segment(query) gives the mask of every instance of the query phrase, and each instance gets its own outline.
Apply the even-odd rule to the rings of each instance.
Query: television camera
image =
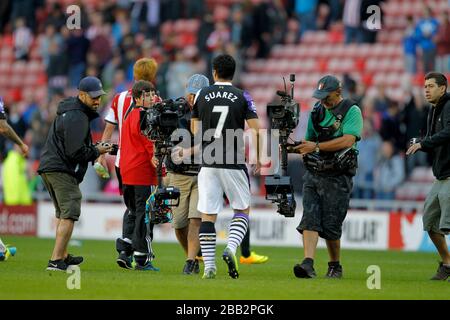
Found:
[[[277,91],[277,95],[280,97],[281,103],[271,103],[267,105],[267,114],[270,120],[271,129],[277,129],[279,133],[281,158],[281,175],[275,175],[266,177],[265,181],[266,195],[266,199],[278,204],[278,208],[277,212],[286,217],[294,217],[296,208],[296,202],[294,196],[294,189],[290,177],[287,172],[288,156],[288,148],[299,144],[297,143],[288,143],[289,136],[299,123],[300,113],[300,105],[294,99],[294,90],[295,74],[290,74],[290,80],[291,86],[290,95],[287,91],[285,82],[285,91]]]
[[[163,164],[167,156],[170,156],[171,149],[174,145],[171,139],[171,135],[178,127],[179,117],[188,112],[189,108],[186,100],[181,98],[176,100],[164,100],[155,104],[150,108],[141,112],[141,120],[140,127],[141,131],[146,137],[154,142],[154,154],[158,161],[157,171],[158,185],[152,193],[147,201],[146,208],[146,214],[150,222],[154,224],[172,222],[172,207],[179,205],[180,193],[179,189],[172,186],[164,187],[162,182]]]

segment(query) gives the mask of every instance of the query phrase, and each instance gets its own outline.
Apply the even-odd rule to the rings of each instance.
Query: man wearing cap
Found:
[[[199,165],[194,163],[192,148],[194,147],[193,135],[190,131],[191,115],[192,107],[194,103],[195,96],[202,88],[210,86],[208,78],[200,74],[194,74],[189,79],[186,88],[186,99],[189,106],[189,110],[179,117],[179,127],[174,134],[183,138],[188,131],[191,138],[190,142],[180,139],[180,143],[177,147],[173,148],[172,156],[167,160],[167,167],[169,172],[167,184],[179,188],[181,194],[179,206],[173,208],[173,225],[177,239],[183,248],[187,257],[183,270],[183,274],[190,275],[188,274],[199,273],[199,262],[196,258],[200,248],[199,235],[199,231],[201,223],[201,213],[197,210],[198,196],[198,192],[197,177],[199,169]],[[186,148],[181,148],[186,144]]]
[[[291,151],[302,154],[304,164],[307,170],[304,178],[305,182],[303,186],[303,216],[297,229],[303,236],[304,258],[301,264],[294,265],[294,273],[297,278],[315,278],[314,259],[319,235],[326,240],[330,260],[328,264],[327,278],[341,278],[343,274],[342,267],[340,263],[340,239],[342,232],[342,225],[348,210],[349,201],[353,185],[352,178],[356,174],[357,160],[356,142],[360,140],[363,125],[363,121],[360,109],[354,101],[342,98],[342,87],[340,82],[336,77],[329,75],[320,79],[313,97],[319,100],[314,106],[309,119],[305,139]]]
[[[111,145],[105,144],[93,145],[89,126],[91,121],[99,116],[96,112],[100,105],[100,100],[104,93],[100,79],[93,77],[84,77],[79,84],[79,93],[77,97],[70,97],[61,101],[57,110],[57,115],[51,127],[41,155],[41,161],[38,170],[54,204],[57,221],[55,246],[51,258],[48,263],[47,270],[65,271],[69,265],[78,265],[83,261],[83,257],[75,257],[67,253],[67,246],[72,234],[74,222],[79,220],[81,208],[81,194],[79,186],[83,179],[89,162],[93,162],[101,154],[111,151]]]

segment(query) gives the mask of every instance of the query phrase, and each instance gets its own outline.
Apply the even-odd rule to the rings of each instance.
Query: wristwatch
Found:
[[[319,143],[317,140],[315,147],[315,152],[318,153],[320,152]]]

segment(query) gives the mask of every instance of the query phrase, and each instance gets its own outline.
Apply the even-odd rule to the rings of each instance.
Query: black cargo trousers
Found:
[[[342,233],[342,226],[347,213],[353,186],[352,175],[344,174],[333,176],[329,176],[313,173],[307,170],[304,176],[303,195],[303,216],[297,229],[301,234],[303,230],[312,231],[317,231],[321,237],[327,240],[340,240]]]

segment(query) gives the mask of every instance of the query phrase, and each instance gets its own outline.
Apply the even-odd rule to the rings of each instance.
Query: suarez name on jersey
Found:
[[[197,118],[201,124],[200,126],[202,138],[202,156],[201,165],[204,167],[212,167],[234,169],[245,169],[245,154],[244,137],[245,121],[249,119],[254,119],[258,117],[256,111],[255,105],[249,93],[233,86],[230,82],[216,82],[215,84],[200,90],[197,94],[195,100],[192,118]]]

